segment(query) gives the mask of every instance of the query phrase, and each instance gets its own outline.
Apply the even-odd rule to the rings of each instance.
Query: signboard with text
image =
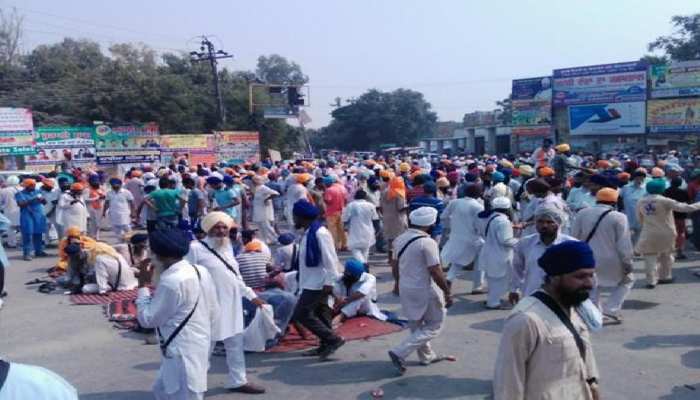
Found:
[[[645,133],[645,102],[600,104],[573,106],[569,107],[569,113],[570,131],[571,135],[583,135],[587,134],[602,135],[639,134]]]
[[[94,126],[87,126],[83,127],[45,127],[37,128],[34,133],[37,153],[33,155],[25,156],[26,168],[38,172],[47,172],[53,170],[58,165],[65,161],[67,153],[72,157],[73,165],[77,166],[94,165],[96,160],[95,144],[93,139],[95,128]]]
[[[260,159],[260,150],[259,133],[252,131],[225,131],[221,132],[216,132],[217,138],[217,153],[221,161],[237,163],[252,162],[258,162]]]
[[[700,60],[694,60],[690,61],[676,62],[670,64],[654,65],[650,66],[649,71],[650,90],[651,98],[684,97],[695,96],[700,96]]]
[[[163,135],[160,142],[161,150],[161,161],[164,165],[185,157],[188,161],[188,165],[194,165],[206,163],[210,165],[217,162],[217,158],[215,151],[215,136],[203,134],[177,134],[175,135]]]
[[[700,98],[651,100],[647,103],[647,122],[650,132],[655,133],[700,133]]]
[[[153,123],[148,124],[143,124],[111,127],[107,125],[100,125],[95,128],[95,132],[94,139],[96,148],[97,164],[143,163],[149,163],[159,161],[160,157],[160,137],[158,124]]]
[[[554,85],[553,104],[557,106],[630,102],[640,102],[646,100],[646,87],[647,81],[646,76],[647,64],[642,62],[629,62],[623,63],[609,64],[553,70]]]
[[[33,131],[33,124],[32,113],[29,109],[23,108],[16,108],[0,107],[0,155],[30,155],[36,153]]]

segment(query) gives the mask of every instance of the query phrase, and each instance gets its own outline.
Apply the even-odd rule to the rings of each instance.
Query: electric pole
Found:
[[[195,51],[190,52],[191,60],[193,62],[209,61],[211,69],[214,85],[214,92],[217,103],[217,110],[219,118],[220,128],[224,128],[226,121],[226,116],[220,87],[217,67],[218,59],[233,58],[233,56],[222,50],[215,50],[214,44],[205,36],[203,35],[199,52]]]

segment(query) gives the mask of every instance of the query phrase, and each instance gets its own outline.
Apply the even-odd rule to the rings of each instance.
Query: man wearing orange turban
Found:
[[[24,189],[15,194],[15,199],[20,209],[20,229],[22,237],[22,243],[24,260],[29,261],[33,258],[31,256],[32,246],[36,256],[39,257],[47,256],[43,249],[43,235],[47,227],[47,222],[43,208],[46,201],[40,191],[36,189],[36,181],[32,179],[25,179],[22,183]]]

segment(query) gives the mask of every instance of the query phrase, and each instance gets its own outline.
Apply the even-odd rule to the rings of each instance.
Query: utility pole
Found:
[[[215,50],[214,44],[205,36],[203,35],[199,52],[195,51],[190,52],[191,60],[193,62],[209,61],[211,69],[214,85],[214,92],[217,103],[217,110],[219,118],[220,128],[224,128],[226,121],[226,116],[220,87],[217,67],[218,59],[233,58],[233,56],[222,50]]]

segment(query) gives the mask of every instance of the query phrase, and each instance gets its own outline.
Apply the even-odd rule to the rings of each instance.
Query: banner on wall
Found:
[[[260,161],[260,154],[259,133],[252,131],[223,131],[221,132],[216,132],[217,138],[217,151],[219,160],[233,163],[256,162]]]
[[[696,96],[700,96],[700,60],[694,60],[690,61],[676,62],[670,64],[656,65],[649,66],[649,78],[652,98],[681,97]]]
[[[576,135],[593,134],[598,135],[641,134],[645,132],[645,102],[628,103],[598,104],[591,105],[569,106],[570,135]]]
[[[215,139],[214,135],[200,134],[176,134],[174,135],[164,135],[160,137],[161,159],[162,164],[168,164],[173,161],[177,162],[181,158],[187,159],[189,165],[206,164],[210,165],[217,162],[217,156],[215,152]]]
[[[511,135],[524,137],[528,136],[539,137],[543,137],[551,135],[551,125],[543,125],[541,126],[516,126],[512,127],[511,131]]]
[[[16,108],[0,107],[0,155],[31,155],[36,153],[33,129],[33,124],[32,113],[29,109],[23,108]]]
[[[648,113],[647,122],[651,133],[681,133],[700,132],[700,98],[684,99],[652,100],[648,102],[647,107]]]
[[[94,140],[94,135],[95,127],[91,126],[84,127],[47,127],[37,128],[34,133],[36,145],[36,155],[25,156],[26,168],[33,171],[40,172],[48,172],[55,169],[55,167],[66,160],[66,154],[70,153],[74,166],[94,166],[96,161],[96,154]]]
[[[571,68],[553,70],[554,85],[553,104],[557,106],[589,104],[617,103],[630,102],[641,102],[646,100],[647,76],[647,64],[643,62],[628,62],[624,63],[608,64]]]
[[[96,148],[97,164],[143,163],[150,163],[160,161],[160,138],[158,125],[154,123],[148,124],[142,124],[112,127],[105,125],[100,125],[95,128],[95,132],[94,139]]]

